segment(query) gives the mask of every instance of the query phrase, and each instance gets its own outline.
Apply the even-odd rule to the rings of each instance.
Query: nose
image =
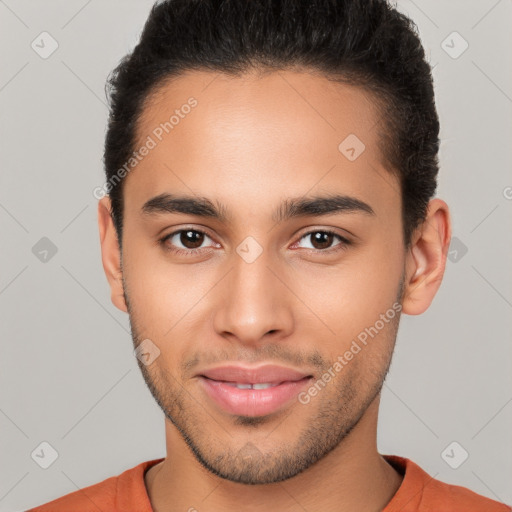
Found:
[[[264,252],[256,260],[249,263],[237,254],[233,255],[233,267],[223,280],[218,304],[213,321],[214,328],[219,335],[233,340],[244,346],[255,346],[263,344],[271,338],[275,341],[289,336],[292,331],[294,323],[293,312],[293,294],[286,285],[286,272]]]

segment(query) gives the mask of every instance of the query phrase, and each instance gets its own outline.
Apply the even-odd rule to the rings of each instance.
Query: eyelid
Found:
[[[340,228],[315,225],[306,227],[303,231],[301,230],[295,235],[299,240],[305,236],[317,232],[321,232],[330,233],[339,237],[347,243],[352,243],[352,239],[348,237],[355,236],[346,230],[341,230]]]
[[[326,249],[314,249],[306,248],[302,250],[319,254],[335,252],[339,250],[343,250],[346,246],[354,244],[351,239],[337,232],[336,228],[316,226],[308,226],[304,231],[297,235],[297,240],[292,245],[292,246],[297,244],[305,237],[317,232],[332,234],[340,239],[340,243]],[[159,242],[167,251],[175,253],[185,253],[193,255],[193,254],[214,248],[214,246],[205,247],[193,249],[184,249],[177,247],[171,249],[166,246],[166,242],[175,235],[185,231],[194,231],[205,235],[216,243],[215,238],[210,234],[208,229],[202,226],[201,227],[191,226],[183,226],[159,238]]]
[[[187,231],[192,231],[197,232],[203,234],[209,238],[216,244],[215,238],[209,233],[208,229],[202,226],[201,227],[191,226],[184,226],[174,230],[167,234],[159,238],[158,242],[165,246],[166,242],[170,239],[177,234]],[[201,251],[208,249],[213,248],[213,244],[212,246],[199,248],[195,249],[188,249],[176,248],[177,251],[181,251],[193,254],[196,252]],[[172,252],[177,252],[172,249],[167,249]]]
[[[315,254],[330,254],[340,252],[344,250],[349,246],[353,244],[352,240],[343,235],[339,233],[333,228],[312,227],[308,227],[307,230],[299,235],[297,241],[292,244],[292,247],[296,245],[304,238],[318,232],[325,233],[338,237],[340,243],[334,245],[326,249],[303,248],[302,250]]]

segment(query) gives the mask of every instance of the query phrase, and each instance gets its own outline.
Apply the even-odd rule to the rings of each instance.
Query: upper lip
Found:
[[[311,375],[298,370],[277,365],[267,364],[256,367],[251,367],[235,365],[230,365],[220,366],[201,371],[198,375],[214,380],[219,381],[242,383],[248,384],[271,383],[277,383],[289,381],[297,381],[311,376]]]

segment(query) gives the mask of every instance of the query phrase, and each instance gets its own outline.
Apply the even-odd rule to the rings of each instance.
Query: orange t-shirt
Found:
[[[431,477],[422,469],[409,459],[393,455],[382,456],[404,476],[401,486],[382,512],[512,512],[512,507],[480,495],[464,487],[444,483]],[[144,481],[145,470],[165,459],[161,458],[144,462],[118,475],[66,495],[48,503],[31,509],[26,512],[98,512],[98,510],[112,512],[153,512]]]

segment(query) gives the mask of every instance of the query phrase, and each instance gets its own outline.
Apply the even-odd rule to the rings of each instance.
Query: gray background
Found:
[[[1,67],[0,72],[0,125],[1,157],[0,220],[2,239],[0,255],[0,307],[2,324],[2,356],[0,360],[0,511],[23,510],[122,472],[140,462],[165,455],[163,416],[146,388],[133,355],[127,316],[111,305],[109,289],[102,268],[93,189],[103,184],[101,157],[107,112],[104,85],[107,74],[136,42],[153,1],[101,0],[0,0]],[[438,479],[463,486],[495,499],[512,504],[512,374],[511,370],[512,294],[512,209],[511,140],[512,81],[510,60],[512,4],[510,0],[450,1],[401,1],[397,5],[417,23],[435,73],[437,103],[442,125],[441,170],[438,193],[451,207],[454,241],[443,284],[428,312],[420,316],[403,316],[393,363],[383,391],[379,429],[379,451],[409,457]],[[44,60],[30,46],[43,30],[49,32],[60,47]],[[455,440],[470,456],[457,470],[450,467],[440,454]],[[45,440],[60,455],[48,469],[42,469],[30,455]],[[43,261],[39,242],[45,236],[58,248]],[[470,44],[467,51],[453,58],[463,47],[454,30]],[[455,447],[451,460],[460,458],[461,448]]]

